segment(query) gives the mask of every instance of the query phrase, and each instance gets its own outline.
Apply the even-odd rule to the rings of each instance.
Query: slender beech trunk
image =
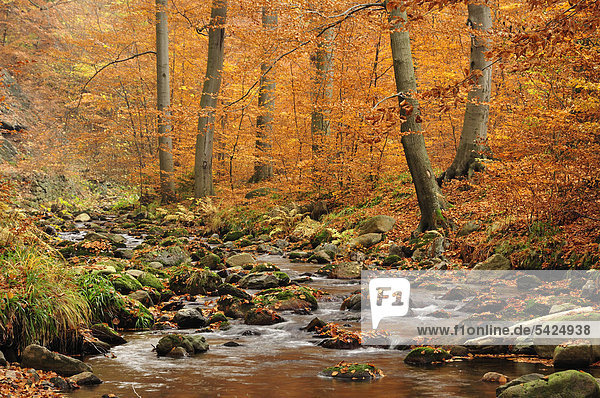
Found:
[[[314,80],[314,91],[312,95],[313,110],[311,116],[311,133],[313,144],[313,152],[318,152],[322,147],[324,137],[330,133],[329,108],[329,103],[333,95],[333,80],[332,76],[333,62],[333,44],[335,33],[334,29],[330,28],[323,33],[317,45],[316,51],[311,60],[316,70]]]
[[[167,13],[167,0],[156,0],[156,49],[157,53],[156,57],[157,61],[157,109],[159,113],[158,122],[159,159],[160,177],[160,189],[163,202],[168,202],[174,200],[175,196],[172,132],[170,121],[170,93],[169,60],[169,37]]]
[[[227,4],[227,0],[213,0],[209,30],[207,67],[200,105],[201,109],[198,125],[198,132],[195,151],[195,176],[194,193],[196,198],[214,195],[212,167],[215,114],[218,96],[220,89],[224,55],[224,45]]]
[[[261,73],[258,103],[259,107],[259,115],[257,118],[257,132],[256,147],[258,159],[255,165],[254,173],[250,180],[251,184],[270,179],[273,175],[273,167],[271,157],[273,121],[273,115],[275,96],[276,83],[267,72],[270,64],[266,61],[261,64]],[[264,30],[267,34],[271,34],[277,27],[277,14],[273,7],[262,6],[262,22]]]
[[[409,134],[403,136],[401,141],[403,146],[408,165],[414,184],[421,213],[421,218],[417,233],[441,227],[443,223],[441,212],[442,206],[445,202],[442,197],[434,175],[426,149],[425,142],[421,130],[418,101],[413,97],[417,90],[409,33],[405,28],[407,17],[406,13],[396,8],[391,11],[389,16],[392,30],[390,34],[393,63],[397,92],[405,94],[398,97],[403,115],[407,120],[401,125],[401,131]],[[404,101],[412,106],[412,111],[407,112]]]
[[[459,146],[453,162],[441,178],[447,180],[462,176],[467,176],[475,164],[477,158],[489,150],[487,146],[487,133],[489,114],[489,107],[488,103],[490,99],[492,70],[490,61],[486,60],[485,53],[489,44],[487,38],[473,35],[471,41],[470,71],[473,81],[473,86],[469,92]],[[477,32],[487,33],[492,27],[492,17],[490,8],[485,4],[468,4],[468,18],[467,25]]]

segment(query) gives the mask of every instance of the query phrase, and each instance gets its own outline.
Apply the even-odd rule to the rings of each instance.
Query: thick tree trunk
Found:
[[[443,225],[443,219],[441,213],[442,206],[445,202],[442,197],[434,175],[426,149],[425,142],[421,130],[418,101],[414,98],[417,88],[409,35],[405,27],[407,19],[406,12],[402,12],[397,8],[390,11],[390,21],[392,29],[390,36],[394,70],[397,92],[402,93],[398,97],[402,112],[406,120],[401,127],[402,132],[411,132],[405,136],[401,140],[411,175],[414,183],[421,215],[421,219],[417,232],[421,232],[438,228]],[[405,101],[412,107],[412,111],[405,111]]]
[[[312,100],[313,108],[311,116],[311,132],[313,144],[313,152],[318,152],[323,144],[323,138],[330,133],[329,108],[329,103],[333,95],[333,80],[332,76],[333,62],[333,44],[335,33],[332,27],[324,32],[317,45],[316,51],[311,60],[316,70],[314,80],[314,90],[312,94]]]
[[[201,109],[198,125],[198,132],[195,151],[195,182],[194,193],[196,198],[214,195],[212,167],[215,114],[218,96],[220,89],[224,55],[224,45],[227,4],[227,0],[213,0],[209,30],[207,68],[200,105]]]
[[[488,151],[487,142],[487,130],[489,115],[489,107],[488,103],[490,99],[492,70],[490,61],[486,60],[485,55],[488,44],[488,38],[472,35],[471,40],[471,51],[470,70],[473,80],[473,86],[469,92],[459,146],[453,162],[442,177],[447,180],[468,175],[477,158]],[[485,4],[468,4],[468,19],[467,23],[473,30],[486,33],[492,28],[492,17],[490,8]]]
[[[156,0],[156,26],[157,92],[158,128],[159,156],[160,182],[160,190],[163,203],[171,201],[175,198],[173,151],[170,120],[170,88],[169,65],[169,37],[167,13],[167,0]]]
[[[273,167],[271,159],[273,120],[273,115],[275,95],[276,83],[268,74],[269,63],[263,62],[261,65],[261,74],[259,96],[258,102],[259,108],[259,115],[257,118],[257,133],[256,147],[258,159],[255,165],[255,171],[249,182],[254,183],[270,179],[273,175]],[[277,26],[277,15],[274,9],[263,5],[262,14],[262,21],[264,30],[268,33],[272,32]]]

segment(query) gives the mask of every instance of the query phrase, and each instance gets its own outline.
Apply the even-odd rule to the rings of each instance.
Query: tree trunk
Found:
[[[255,171],[249,182],[254,183],[270,179],[273,175],[273,167],[271,159],[271,155],[273,122],[273,115],[276,84],[274,80],[268,75],[267,71],[270,66],[268,62],[261,63],[261,76],[258,102],[259,108],[259,115],[257,118],[257,133],[256,147],[258,159],[255,165]],[[262,21],[264,30],[268,33],[273,31],[277,26],[277,15],[275,10],[271,7],[263,6],[262,11]]]
[[[323,33],[317,46],[316,53],[310,58],[316,70],[314,81],[314,91],[312,95],[313,110],[311,116],[311,132],[313,144],[313,152],[319,152],[323,144],[323,138],[330,133],[329,108],[329,102],[333,95],[333,81],[332,77],[333,59],[333,42],[335,33],[332,27]]]
[[[207,68],[200,105],[201,111],[198,124],[198,132],[195,151],[195,181],[194,194],[196,199],[214,194],[212,166],[215,114],[218,96],[220,89],[224,55],[224,45],[227,4],[227,0],[213,0],[209,29]]]
[[[473,166],[477,158],[489,150],[487,146],[487,128],[489,116],[489,104],[491,89],[491,77],[492,73],[491,62],[485,59],[488,43],[488,38],[472,35],[471,40],[470,71],[474,84],[469,92],[459,146],[453,162],[444,174],[442,179],[449,180],[457,177],[469,175],[469,171]],[[485,4],[468,4],[468,19],[467,24],[474,30],[486,33],[492,28],[492,17],[490,8]]]
[[[390,12],[390,21],[392,29],[390,34],[393,63],[397,92],[401,93],[398,97],[402,113],[406,120],[401,127],[401,132],[410,132],[403,136],[401,140],[410,172],[414,183],[421,215],[421,219],[417,232],[422,232],[438,228],[443,225],[443,219],[441,213],[442,206],[445,202],[442,197],[434,175],[426,149],[425,142],[421,130],[418,100],[414,98],[417,88],[412,56],[410,38],[405,26],[407,19],[406,13],[396,8]],[[412,106],[412,111],[407,111],[405,101]]]
[[[156,26],[157,92],[158,128],[159,156],[160,182],[160,191],[163,202],[169,202],[175,199],[174,171],[172,133],[170,122],[170,111],[169,50],[169,37],[167,13],[167,0],[156,0]]]

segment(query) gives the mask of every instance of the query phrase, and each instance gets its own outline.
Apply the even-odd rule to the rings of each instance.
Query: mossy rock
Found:
[[[226,268],[222,261],[220,257],[213,253],[209,253],[204,256],[199,260],[198,265],[202,267],[207,268],[211,270],[217,270]]]
[[[169,229],[163,233],[163,237],[167,238],[168,237],[174,237],[179,238],[184,237],[188,237],[190,234],[188,230],[182,227],[178,227],[180,228]]]
[[[446,350],[440,348],[426,347],[421,347],[413,349],[405,358],[404,362],[408,364],[417,365],[427,365],[443,363],[444,362],[452,357]]]
[[[276,276],[279,282],[279,286],[285,286],[289,285],[290,281],[290,278],[288,274],[284,272],[280,271],[276,271],[272,274]]]
[[[209,319],[209,324],[211,324],[219,322],[227,322],[228,320],[224,313],[222,312],[215,312]]]
[[[510,386],[500,391],[499,398],[535,398],[558,397],[581,398],[596,398],[600,397],[600,387],[596,379],[588,373],[576,370],[568,370],[551,374],[548,376],[520,384]]]
[[[199,336],[175,334],[171,334],[161,338],[157,344],[155,350],[158,356],[165,356],[171,352],[174,348],[181,347],[190,355],[198,354],[208,350],[209,346],[203,336]]]
[[[227,242],[230,241],[236,241],[246,235],[245,234],[245,233],[241,231],[232,231],[228,233],[223,237],[223,241]]]
[[[244,238],[242,238],[238,240],[237,243],[239,246],[240,247],[246,247],[250,246],[254,244],[250,239]]]
[[[284,310],[288,310],[307,309],[314,310],[318,309],[318,303],[313,293],[309,288],[298,286],[291,286],[283,288],[277,288],[267,289],[257,293],[252,301],[259,307],[266,307],[271,309]]]
[[[107,343],[111,345],[118,345],[125,344],[127,341],[121,336],[112,328],[108,324],[104,323],[99,323],[91,326],[90,329],[92,336],[103,342]]]
[[[142,284],[138,280],[127,274],[115,274],[117,277],[111,280],[111,282],[115,288],[119,293],[126,294],[142,289]]]
[[[333,238],[333,233],[329,228],[328,230],[327,228],[320,231],[316,234],[314,236],[311,240],[311,244],[314,249],[323,243],[327,243],[330,242]]]
[[[400,262],[401,260],[402,262],[402,257],[401,257],[397,255],[390,255],[383,260],[382,265],[388,267]]]
[[[195,268],[187,266],[181,266],[172,272],[169,282],[169,288],[178,294],[187,294],[196,295],[201,294],[205,295],[216,291],[218,286],[222,283],[221,278],[216,274],[205,268]]]
[[[320,374],[327,377],[339,378],[354,381],[365,381],[378,379],[384,376],[382,371],[371,364],[350,363],[340,362],[335,366],[324,369]]]
[[[286,321],[276,312],[272,310],[264,308],[253,308],[247,312],[244,318],[244,323],[250,325],[272,325],[278,323]]]
[[[226,296],[221,296],[217,302],[217,309],[223,312],[227,317],[234,318],[244,318],[247,312],[254,308],[254,303],[249,300],[243,299],[229,295],[224,295]]]
[[[142,286],[150,287],[159,291],[163,290],[164,286],[162,282],[156,276],[149,272],[145,272],[139,276],[138,279]]]

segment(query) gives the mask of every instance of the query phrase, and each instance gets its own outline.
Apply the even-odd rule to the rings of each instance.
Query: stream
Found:
[[[184,359],[158,358],[152,349],[163,335],[171,333],[195,333],[194,329],[178,331],[147,331],[122,334],[129,343],[113,348],[109,354],[90,357],[85,360],[105,383],[92,387],[83,387],[68,395],[74,398],[97,398],[104,394],[115,394],[120,397],[176,398],[219,396],[354,397],[382,396],[407,397],[494,397],[497,384],[480,382],[482,375],[490,371],[500,372],[512,379],[531,372],[550,374],[554,368],[532,363],[519,363],[507,360],[478,358],[473,360],[451,362],[440,366],[424,368],[406,365],[402,360],[408,351],[389,350],[371,347],[354,350],[335,350],[322,348],[316,345],[321,340],[302,330],[315,316],[327,322],[333,321],[352,329],[360,329],[360,314],[355,312],[343,312],[339,310],[342,298],[361,288],[358,281],[328,279],[315,275],[306,285],[331,293],[319,301],[319,309],[307,316],[283,311],[286,322],[270,326],[251,326],[243,324],[243,320],[231,320],[232,329],[203,334],[210,345],[209,352]],[[320,371],[341,361],[372,363],[383,371],[386,377],[370,382],[351,382],[318,376]],[[292,263],[282,256],[262,255],[257,258],[257,262],[271,262],[295,279],[304,273],[313,273],[320,267],[314,264]],[[60,234],[63,239],[76,240],[82,239],[85,233]],[[201,299],[196,305],[213,305],[214,297]],[[125,235],[129,246],[139,243],[142,239]],[[233,341],[241,345],[230,348],[222,344]],[[600,372],[592,370],[596,377]]]

